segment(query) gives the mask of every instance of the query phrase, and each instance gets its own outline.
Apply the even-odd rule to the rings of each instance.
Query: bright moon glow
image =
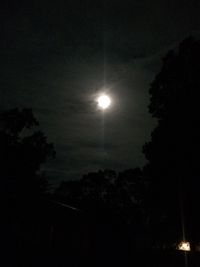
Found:
[[[111,99],[106,95],[102,95],[98,97],[97,102],[98,102],[98,106],[102,109],[106,109],[110,106],[111,102]]]
[[[178,249],[181,250],[186,251],[190,251],[190,243],[188,242],[182,242],[178,245]]]

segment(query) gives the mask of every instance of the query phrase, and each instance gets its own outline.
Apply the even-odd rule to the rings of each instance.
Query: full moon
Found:
[[[106,109],[110,106],[111,102],[111,100],[109,96],[105,95],[102,95],[98,97],[97,102],[98,102],[98,106],[102,109]]]

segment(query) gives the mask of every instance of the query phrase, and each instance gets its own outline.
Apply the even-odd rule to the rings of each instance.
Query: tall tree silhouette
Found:
[[[189,37],[182,42],[176,50],[168,52],[164,58],[161,70],[156,76],[151,85],[149,93],[151,97],[150,101],[149,110],[153,117],[158,120],[158,124],[152,133],[151,142],[144,144],[143,151],[149,163],[144,167],[145,175],[150,178],[151,186],[151,192],[148,199],[152,218],[156,227],[156,232],[163,236],[164,240],[171,239],[184,238],[184,235],[194,239],[199,237],[195,231],[200,221],[198,211],[200,203],[198,197],[200,185],[199,175],[200,127],[199,129],[200,117],[199,107],[200,77],[199,73],[200,55],[200,42],[191,37]]]
[[[46,207],[43,195],[48,188],[47,178],[41,173],[40,168],[41,164],[45,162],[47,158],[55,155],[53,145],[48,143],[46,137],[43,132],[37,130],[38,122],[35,118],[31,109],[16,109],[5,111],[0,113],[0,192],[1,212],[0,233],[1,239],[0,244],[2,251],[1,264],[12,266],[22,265],[34,258],[38,259],[40,253],[45,251],[42,247],[43,242],[42,233],[46,228],[43,226],[48,223],[45,218]]]
[[[0,113],[0,171],[1,195],[12,197],[18,197],[34,195],[44,192],[47,188],[47,179],[41,174],[40,169],[41,164],[45,162],[48,157],[56,155],[52,144],[47,143],[47,139],[43,132],[34,130],[35,127],[38,126],[38,122],[34,117],[31,109],[23,109],[21,110],[16,108],[11,110]]]

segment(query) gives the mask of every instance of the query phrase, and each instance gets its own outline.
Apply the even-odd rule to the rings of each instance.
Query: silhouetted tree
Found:
[[[1,239],[0,244],[2,251],[1,263],[5,262],[5,265],[13,266],[24,265],[28,262],[32,267],[32,262],[37,261],[39,257],[45,253],[45,249],[42,245],[43,239],[42,231],[48,230],[48,222],[45,217],[47,207],[43,197],[48,188],[48,181],[44,174],[40,171],[41,164],[45,162],[48,157],[54,156],[55,152],[52,144],[49,144],[46,137],[43,132],[37,130],[38,122],[35,118],[31,109],[19,109],[17,108],[6,111],[0,113],[0,196],[1,210],[0,233]]]
[[[101,171],[89,173],[83,176],[81,180],[62,182],[59,188],[55,192],[56,196],[66,202],[66,203],[94,213],[106,215],[108,220],[109,215],[113,216],[116,220],[130,224],[141,224],[142,205],[145,189],[145,184],[143,179],[141,170],[139,168],[127,170],[118,174],[114,171],[110,170]]]
[[[47,139],[43,132],[39,131],[34,131],[34,127],[38,126],[38,122],[34,117],[31,109],[21,109],[16,108],[11,110],[0,113],[0,173],[1,195],[9,197],[18,197],[36,195],[47,190],[47,180],[44,175],[40,171],[41,164],[45,162],[47,158],[56,155],[52,144],[47,143]]]
[[[178,49],[169,52],[164,58],[161,70],[156,76],[150,87],[150,94],[151,98],[149,108],[150,113],[158,120],[158,124],[152,133],[152,137],[150,142],[145,144],[143,150],[148,162],[144,169],[145,176],[148,177],[151,183],[151,188],[148,199],[151,221],[156,233],[165,240],[170,239],[170,240],[180,238],[182,234],[182,226],[185,225],[186,233],[194,238],[194,233],[198,228],[200,220],[198,211],[200,202],[198,197],[200,186],[199,174],[200,176],[199,166],[200,132],[199,128],[200,120],[199,100],[200,84],[199,66],[200,62],[200,42],[191,37],[186,39],[180,44]]]
[[[146,186],[140,169],[136,168],[123,171],[117,174],[114,170],[107,170],[89,173],[85,175],[79,180],[62,182],[60,186],[55,193],[55,197],[70,205],[77,207],[88,217],[94,228],[93,235],[97,246],[96,249],[102,252],[103,257],[105,257],[104,253],[108,253],[107,258],[117,261],[121,259],[124,263],[124,257],[127,261],[134,249],[143,246],[144,234],[144,203],[143,203]]]

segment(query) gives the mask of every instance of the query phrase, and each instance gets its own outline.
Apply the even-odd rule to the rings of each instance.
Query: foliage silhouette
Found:
[[[81,180],[62,182],[60,186],[55,193],[56,197],[61,199],[67,203],[74,206],[93,213],[104,214],[108,220],[110,218],[122,223],[134,223],[138,225],[142,218],[141,209],[144,196],[145,184],[142,178],[142,171],[139,168],[127,170],[118,174],[114,171],[110,170],[101,171],[89,173],[83,176]]]
[[[159,235],[159,239],[168,240],[176,240],[179,238],[189,237],[193,239],[198,239],[200,238],[197,234],[200,220],[198,213],[199,201],[198,197],[200,184],[199,177],[199,168],[200,130],[199,125],[200,121],[199,104],[200,77],[199,73],[200,51],[200,42],[191,37],[189,37],[180,44],[178,49],[169,52],[164,58],[161,70],[156,76],[151,85],[149,92],[151,97],[150,101],[149,110],[153,117],[158,119],[158,124],[152,133],[152,137],[150,142],[145,144],[143,148],[144,153],[148,162],[144,169],[144,176],[149,178],[151,186],[149,193],[148,200],[149,213],[151,214],[151,222],[155,231],[151,230],[154,236]],[[185,228],[185,234],[183,228]]]
[[[0,113],[0,143],[1,181],[0,179],[1,187],[1,194],[10,197],[18,197],[36,195],[46,191],[48,185],[47,180],[44,175],[40,171],[40,167],[47,159],[49,157],[55,156],[55,152],[52,144],[47,143],[47,139],[43,132],[39,131],[33,131],[34,127],[38,126],[38,122],[34,117],[31,109],[21,109],[16,108],[11,110]]]
[[[49,185],[46,176],[40,170],[41,164],[45,162],[50,157],[54,156],[55,152],[52,144],[48,143],[46,137],[43,132],[37,130],[38,122],[35,118],[31,109],[20,109],[17,108],[6,111],[0,113],[0,187],[1,209],[1,218],[0,231],[1,239],[0,244],[2,251],[2,256],[0,260],[0,265],[7,266],[25,266],[28,261],[32,267],[35,261],[49,258],[44,256],[46,252],[44,238],[45,234],[48,230],[48,219],[47,206],[44,200],[44,193],[47,193]]]

